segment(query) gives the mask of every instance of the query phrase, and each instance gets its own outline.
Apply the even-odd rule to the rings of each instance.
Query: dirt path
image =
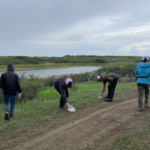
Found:
[[[66,119],[59,120],[61,121],[57,123],[56,127],[46,128],[45,130],[44,126],[36,130],[36,134],[27,138],[21,142],[17,144],[11,146],[10,150],[85,150],[89,149],[94,150],[110,150],[111,148],[110,146],[115,139],[123,134],[127,131],[132,129],[136,130],[137,129],[141,129],[142,127],[150,122],[150,118],[149,115],[150,109],[148,109],[143,112],[142,113],[138,112],[136,95],[135,93],[132,95],[127,95],[123,94],[118,96],[113,103],[108,103],[104,102],[94,107],[89,108],[82,110],[77,110],[77,112],[73,114],[67,114]],[[9,147],[5,148],[9,150]]]

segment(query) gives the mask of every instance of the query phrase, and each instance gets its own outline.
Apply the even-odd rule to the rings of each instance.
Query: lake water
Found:
[[[75,74],[89,72],[96,70],[102,67],[96,66],[80,66],[78,67],[74,67],[60,68],[50,69],[34,70],[19,71],[15,71],[15,73],[17,73],[20,77],[20,74],[25,73],[26,76],[29,77],[29,74],[32,74],[36,76],[43,77],[51,76],[55,75],[70,74]],[[0,72],[0,76],[2,73],[4,72]]]

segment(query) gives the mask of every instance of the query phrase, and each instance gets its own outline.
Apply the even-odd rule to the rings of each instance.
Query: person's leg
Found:
[[[112,85],[112,94],[110,98],[113,99],[113,98],[115,91],[116,86],[118,81],[118,77],[117,79],[115,79],[113,84]]]
[[[4,103],[4,110],[5,120],[8,120],[9,118],[9,109],[8,105],[9,101],[9,95],[3,95]]]
[[[4,112],[9,112],[9,106],[8,108],[9,99],[9,95],[3,95],[4,101]]]
[[[110,87],[109,85],[109,91],[110,89],[109,93],[110,91],[109,97],[104,100],[107,102],[112,102],[113,92],[113,85],[112,83]]]
[[[138,98],[139,110],[141,109],[142,111],[143,103],[143,95],[144,89],[143,84],[138,84],[140,83],[137,84],[138,90]]]
[[[14,114],[15,106],[16,100],[16,96],[10,96],[10,102],[11,104],[9,117],[12,118]]]
[[[61,95],[60,102],[59,108],[63,108],[62,109],[64,108],[64,101]]]
[[[113,99],[114,91],[114,86],[115,85],[111,84],[110,89],[110,95],[109,99],[112,100]]]
[[[60,98],[60,101],[59,108],[63,108],[63,100],[62,95]],[[61,95],[60,90],[59,87],[54,86],[56,90],[57,90],[60,95]]]
[[[112,83],[110,87],[110,95],[109,99],[112,100],[114,95],[116,85],[118,81],[118,79],[119,78],[115,79]]]
[[[146,108],[150,107],[148,106],[149,96],[149,85],[146,84],[144,87],[145,87],[145,108]]]
[[[69,97],[69,93],[67,88],[66,88],[65,92],[66,94],[67,99]],[[65,103],[65,102],[62,98],[61,102],[62,100],[62,105],[64,109]]]
[[[104,98],[108,99],[110,96],[110,86],[108,86],[108,95],[105,97]]]

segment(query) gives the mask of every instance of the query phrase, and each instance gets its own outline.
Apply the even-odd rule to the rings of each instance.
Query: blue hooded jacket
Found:
[[[137,76],[137,83],[150,84],[150,78],[149,80],[150,72],[150,64],[145,62],[143,62],[139,63],[136,67],[135,73]]]

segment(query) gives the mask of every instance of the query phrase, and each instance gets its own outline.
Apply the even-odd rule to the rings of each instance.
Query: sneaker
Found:
[[[143,107],[141,106],[139,106],[139,112],[144,111]]]
[[[106,102],[113,102],[113,100],[111,99],[105,99]]]
[[[145,108],[149,108],[148,102],[145,103]]]
[[[9,120],[9,113],[7,112],[5,112],[5,116],[4,114],[5,118],[5,120]]]
[[[67,109],[69,110],[67,111],[72,112],[76,112],[75,108],[73,107]]]

